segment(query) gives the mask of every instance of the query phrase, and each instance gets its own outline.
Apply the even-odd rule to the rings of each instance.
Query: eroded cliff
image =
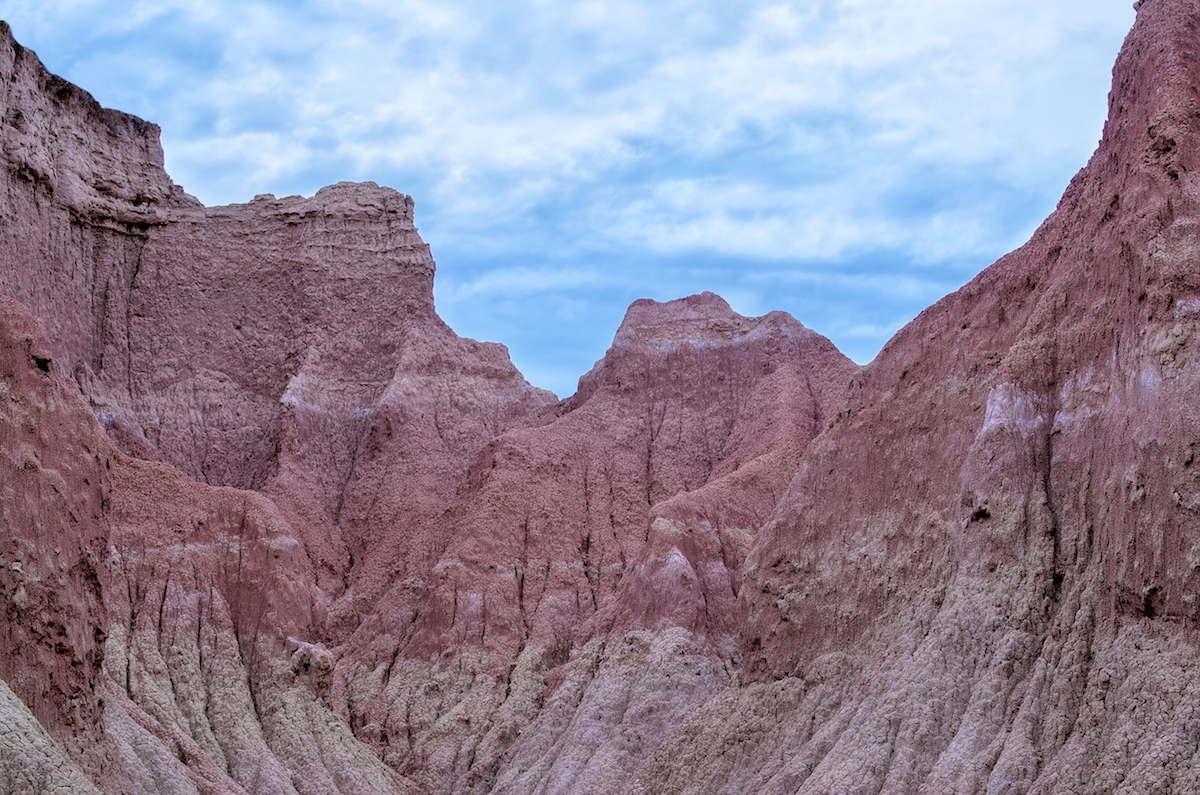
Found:
[[[1115,68],[1109,119],[1099,149],[1032,240],[926,311],[896,336],[857,378],[834,425],[811,446],[794,481],[749,555],[739,607],[743,686],[702,708],[638,775],[637,792],[1188,792],[1200,785],[1195,635],[1200,538],[1191,450],[1197,439],[1196,371],[1191,362],[1197,323],[1197,93],[1200,88],[1200,7],[1187,0],[1145,1]]]
[[[1200,659],[1195,646],[1200,563],[1196,336],[1200,331],[1200,203],[1193,176],[1200,161],[1200,5],[1192,0],[1147,0],[1118,60],[1101,146],[1032,240],[908,324],[866,368],[857,368],[819,335],[782,313],[746,319],[712,294],[632,305],[608,352],[564,402],[525,383],[501,346],[460,339],[435,315],[432,258],[414,226],[412,200],[385,187],[343,184],[301,196],[206,209],[169,181],[153,125],[98,106],[86,93],[52,76],[2,28],[4,186],[0,220],[0,318],[0,447],[4,452],[0,587],[0,789],[12,791],[579,793],[1190,792],[1200,787]]]

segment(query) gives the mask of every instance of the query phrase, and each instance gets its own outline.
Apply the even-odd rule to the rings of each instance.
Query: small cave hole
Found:
[[[1159,615],[1163,601],[1160,587],[1149,587],[1144,593],[1142,611],[1143,615],[1148,618],[1153,619]]]
[[[49,373],[50,369],[51,359],[47,357],[40,357],[36,355],[32,355],[31,357],[34,363],[40,371]]]
[[[990,512],[986,506],[981,506],[974,511],[971,516],[971,521],[978,521],[985,520],[990,518]]]

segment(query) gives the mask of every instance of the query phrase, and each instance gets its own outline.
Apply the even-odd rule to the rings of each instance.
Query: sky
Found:
[[[36,51],[47,68],[90,91],[100,102],[160,124],[167,171],[207,206],[249,201],[257,194],[306,195],[338,180],[373,181],[414,196],[417,225],[438,263],[434,295],[440,315],[461,335],[505,343],[527,380],[565,396],[608,347],[630,301],[644,297],[667,300],[712,289],[745,316],[781,309],[827,337],[855,361],[866,363],[901,325],[1029,237],[1099,142],[1114,58],[1135,16],[1129,0],[813,0],[794,2],[491,0],[9,0],[0,9],[19,42]]]

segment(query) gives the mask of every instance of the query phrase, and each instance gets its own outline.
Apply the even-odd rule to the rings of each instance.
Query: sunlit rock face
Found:
[[[458,338],[434,312],[434,263],[414,224],[412,199],[372,184],[341,183],[310,198],[261,196],[245,205],[205,209],[165,175],[156,126],[99,106],[83,91],[51,75],[0,28],[0,148],[0,453],[0,792],[223,793],[1018,793],[1191,792],[1199,789],[1200,396],[1200,196],[1200,3],[1146,0],[1115,68],[1109,120],[1097,152],[1029,243],[917,317],[863,369],[785,313],[743,318],[714,294],[632,304],[609,350],[565,401],[525,383],[502,346]]]

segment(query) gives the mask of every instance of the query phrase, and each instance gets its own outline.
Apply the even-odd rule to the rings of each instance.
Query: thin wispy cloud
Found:
[[[565,393],[611,338],[625,301],[644,295],[667,298],[710,288],[728,295],[740,312],[785,308],[860,359],[869,359],[896,325],[1028,236],[1093,149],[1104,117],[1109,67],[1134,15],[1127,0],[905,0],[595,2],[351,0],[339,3],[211,0],[20,0],[5,11],[19,41],[37,50],[50,69],[92,91],[102,102],[159,122],[171,176],[208,205],[244,201],[259,193],[305,194],[342,179],[375,180],[415,196],[418,222],[439,263],[438,308],[460,333],[505,341],[527,374],[555,373],[544,385]],[[844,276],[824,281],[754,278],[754,274],[786,274],[790,269]],[[881,297],[871,278],[921,285]],[[570,335],[554,327],[572,317]]]
[[[522,296],[539,293],[586,289],[605,283],[605,279],[598,272],[586,270],[559,270],[544,268],[497,268],[459,282],[453,282],[446,286],[441,286],[439,296],[446,300],[459,301],[481,297]]]

